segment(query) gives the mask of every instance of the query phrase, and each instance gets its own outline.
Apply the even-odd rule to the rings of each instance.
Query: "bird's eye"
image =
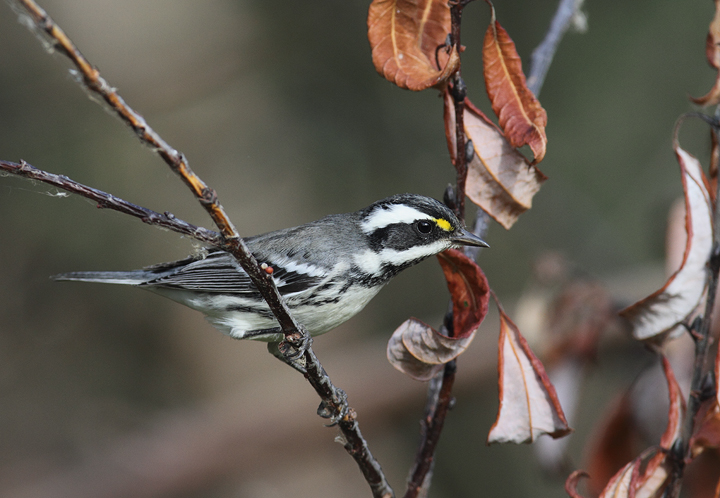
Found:
[[[416,227],[418,231],[419,232],[423,234],[428,234],[432,231],[433,227],[433,225],[430,221],[426,220],[420,220],[416,222]]]

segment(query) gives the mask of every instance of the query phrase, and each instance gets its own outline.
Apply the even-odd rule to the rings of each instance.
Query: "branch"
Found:
[[[294,319],[270,276],[260,266],[228,217],[218,199],[216,192],[205,184],[190,168],[184,154],[171,147],[150,127],[142,116],[127,105],[117,92],[100,75],[99,71],[87,60],[59,26],[32,0],[18,0],[18,4],[30,17],[38,31],[45,34],[54,48],[69,58],[76,67],[79,81],[92,94],[99,96],[136,134],[141,141],[153,148],[173,171],[178,174],[210,216],[221,232],[219,241],[209,242],[231,254],[237,259],[265,300],[281,327],[285,338],[282,352],[288,360],[292,361],[302,356],[307,366],[306,377],[322,400],[323,415],[339,423],[348,440],[353,442],[351,454],[358,462],[376,497],[386,497],[393,496],[380,467],[370,453],[347,404],[347,397],[344,392],[333,385],[311,348],[312,339],[304,328]],[[151,224],[163,225],[172,229],[180,228],[181,224],[168,224],[170,215],[140,216],[134,213],[154,213],[126,202],[112,203],[113,196],[105,194],[106,206],[141,218],[144,222],[155,221]],[[64,177],[55,176],[57,183],[51,183],[51,174],[42,172],[46,182],[62,188],[74,184],[75,192],[87,197],[104,193],[75,183]],[[31,171],[26,162],[9,171],[21,175]],[[192,226],[183,222],[187,229]],[[354,451],[359,447],[365,450]]]
[[[426,493],[429,486],[435,448],[439,439],[447,413],[453,400],[452,391],[457,363],[453,360],[446,365],[442,374],[431,381],[428,389],[426,413],[422,423],[422,438],[408,483],[405,498],[413,498]],[[451,200],[452,207],[462,222],[465,217],[465,186],[467,174],[467,142],[464,130],[464,114],[466,87],[461,75],[461,63],[452,79],[451,93],[453,97],[455,117],[456,151],[456,160],[454,164],[456,171],[456,183],[453,196],[450,188],[446,193],[446,203]],[[544,41],[534,51],[530,77],[527,84],[536,96],[539,92],[560,40],[568,28],[573,18],[579,10],[583,0],[560,0],[560,4]],[[461,25],[463,8],[473,0],[450,0],[451,22],[450,44],[461,53]],[[489,226],[489,217],[482,209],[478,208],[473,233],[483,237]],[[474,260],[478,253],[478,248],[465,247],[465,253]],[[452,335],[452,312],[449,312],[449,322],[445,328]]]
[[[408,479],[405,498],[413,498],[426,494],[431,482],[431,472],[434,462],[435,449],[443,429],[445,419],[453,400],[452,391],[455,379],[456,363],[454,359],[446,364],[441,377],[436,377],[429,385],[424,419],[421,421],[422,433],[421,441]],[[444,201],[454,210],[460,221],[464,223],[465,213],[465,188],[467,173],[466,139],[464,129],[464,112],[467,89],[461,75],[461,65],[460,63],[452,79],[451,92],[453,99],[455,118],[456,152],[455,157],[456,185],[453,190],[450,186],[446,191]],[[450,0],[451,29],[450,45],[461,54],[461,25],[463,8],[473,0]],[[444,329],[452,336],[452,325]],[[452,310],[448,315],[452,324]]]
[[[107,193],[79,183],[63,175],[54,174],[38,169],[24,161],[16,163],[0,160],[0,170],[26,178],[43,182],[94,201],[99,209],[109,209],[133,216],[148,224],[168,229],[207,244],[220,247],[225,243],[223,237],[217,232],[193,225],[175,217],[171,212],[159,213],[134,204]]]
[[[553,18],[549,29],[544,39],[533,52],[531,58],[531,67],[527,81],[527,85],[536,97],[538,96],[560,41],[576,17],[579,13],[584,0],[560,0],[557,10]]]
[[[84,56],[59,26],[49,17],[45,11],[32,0],[18,0],[19,4],[30,17],[36,29],[47,37],[54,48],[71,60],[77,70],[78,81],[91,93],[101,98],[135,133],[142,142],[154,149],[170,168],[174,172],[179,175],[219,229],[225,241],[220,247],[234,256],[245,270],[272,310],[282,329],[287,342],[302,350],[309,336],[293,318],[272,281],[259,265],[227,216],[219,200],[216,192],[205,184],[190,168],[184,154],[173,148],[152,129],[141,115],[132,109]]]

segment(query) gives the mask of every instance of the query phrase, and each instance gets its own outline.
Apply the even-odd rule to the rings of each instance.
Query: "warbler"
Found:
[[[484,241],[463,227],[451,209],[437,200],[416,194],[400,194],[378,201],[357,212],[333,215],[302,225],[244,239],[256,259],[266,266],[294,317],[314,336],[327,332],[354,316],[400,271],[447,249],[464,245],[489,247]],[[277,342],[283,339],[280,327],[258,290],[233,256],[219,249],[210,249],[182,260],[150,266],[140,270],[120,272],[73,272],[55,276],[55,280],[62,280],[132,285],[164,296],[205,314],[207,320],[224,333],[234,338]]]

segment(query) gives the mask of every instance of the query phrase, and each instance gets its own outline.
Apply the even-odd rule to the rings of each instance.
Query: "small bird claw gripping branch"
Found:
[[[368,449],[343,391],[335,387],[312,350],[310,336],[291,314],[275,285],[258,263],[230,220],[218,199],[217,193],[192,171],[184,155],[172,147],[150,127],[142,116],[132,109],[84,56],[60,27],[32,0],[17,0],[18,10],[32,21],[31,25],[51,47],[69,58],[76,68],[77,80],[93,95],[100,97],[135,133],[142,142],[153,148],[171,169],[178,174],[213,220],[220,233],[191,225],[168,214],[160,214],[132,204],[100,191],[80,184],[65,177],[41,171],[24,162],[17,164],[4,161],[0,162],[0,169],[21,176],[33,178],[94,200],[100,207],[113,209],[139,218],[145,222],[178,232],[219,248],[233,255],[244,269],[267,303],[281,327],[285,338],[281,348],[289,362],[303,356],[305,364],[305,377],[319,395],[333,422],[337,423],[346,441],[345,448],[357,462],[376,498],[394,496],[379,465]]]

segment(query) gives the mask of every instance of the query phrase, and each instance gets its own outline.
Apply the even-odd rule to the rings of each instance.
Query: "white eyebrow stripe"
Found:
[[[434,219],[433,217],[421,211],[403,204],[395,204],[386,209],[380,207],[376,209],[370,214],[366,220],[361,223],[361,228],[365,234],[370,234],[376,230],[383,228],[396,223],[411,223],[419,219]]]

